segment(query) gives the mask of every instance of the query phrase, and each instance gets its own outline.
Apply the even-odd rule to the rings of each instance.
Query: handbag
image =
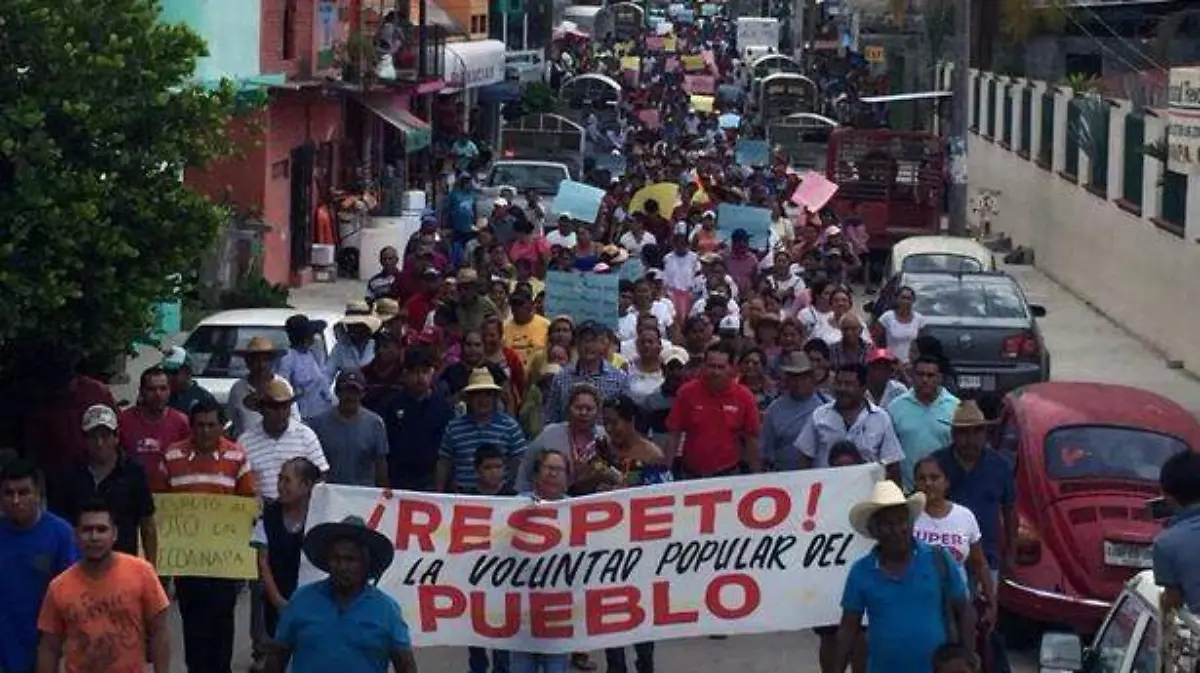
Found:
[[[959,629],[958,623],[949,588],[949,577],[950,567],[947,558],[947,553],[942,547],[933,547],[939,582],[939,592],[946,633],[946,643],[953,644],[963,643]]]

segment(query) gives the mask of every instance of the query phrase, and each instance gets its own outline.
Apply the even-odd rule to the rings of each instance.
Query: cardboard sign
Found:
[[[647,128],[656,129],[661,125],[661,118],[660,111],[656,109],[644,108],[636,111],[635,115]]]
[[[831,200],[838,190],[838,185],[829,180],[824,176],[813,171],[807,171],[801,175],[801,182],[792,194],[791,201],[795,204],[815,212],[820,210]]]
[[[722,203],[718,205],[717,214],[718,238],[723,242],[728,242],[731,238],[733,232],[738,229],[744,229],[750,236],[750,248],[757,250],[766,250],[770,244],[771,218],[771,211],[764,208]]]
[[[598,216],[602,201],[605,195],[605,190],[586,184],[568,180],[564,180],[559,186],[559,191],[554,198],[551,210],[556,216],[563,213],[569,213],[573,219],[585,222],[594,223]]]
[[[692,94],[713,94],[716,86],[714,77],[707,75],[685,75],[682,86],[685,91]]]
[[[685,72],[701,72],[706,70],[707,66],[703,57],[699,55],[685,55],[680,57]]]
[[[768,142],[764,140],[738,139],[735,150],[735,160],[738,165],[752,167],[763,167],[770,165],[770,150]]]
[[[157,572],[162,577],[201,577],[231,579],[257,579],[256,552],[250,545],[253,524],[259,510],[256,498],[227,495],[173,493],[169,494],[155,494],[155,519],[158,535]]]
[[[657,36],[647,36],[645,39],[645,46],[648,51],[663,51],[663,46],[664,38]]]
[[[393,542],[396,558],[376,585],[403,606],[414,646],[469,646],[539,653],[567,653],[681,638],[799,630],[838,622],[842,589],[852,564],[873,546],[849,527],[849,511],[855,503],[866,500],[882,471],[876,464],[678,482],[552,501],[523,496],[497,498],[400,491],[389,495],[376,488],[318,484],[312,495],[307,526],[358,516]],[[322,577],[305,559],[299,578],[303,585]]]
[[[581,273],[550,271],[546,277],[545,301],[546,311],[549,315],[570,315],[578,324],[591,321],[616,329],[619,321],[619,276],[614,274]]]
[[[703,113],[712,113],[715,105],[715,98],[710,95],[690,95],[690,102],[691,106],[696,112]]]
[[[641,61],[640,57],[634,56],[625,56],[620,59],[620,63],[622,70],[627,70],[640,71],[641,67]]]
[[[676,53],[678,46],[678,42],[677,38],[672,37],[668,37],[663,39],[662,48],[665,53]]]

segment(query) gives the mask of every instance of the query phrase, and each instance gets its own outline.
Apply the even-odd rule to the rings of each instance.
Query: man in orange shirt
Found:
[[[190,412],[191,437],[168,448],[164,456],[165,481],[169,492],[215,494],[254,498],[256,491],[254,478],[247,455],[239,445],[223,436],[220,406],[214,402],[205,400],[195,403]],[[194,673],[228,673],[231,669],[235,623],[234,613],[241,584],[239,580],[199,577],[177,577],[175,584],[183,629],[185,659],[188,670]]]
[[[143,673],[148,658],[155,671],[170,671],[170,648],[167,612],[169,601],[153,567],[142,558],[113,551],[118,531],[111,509],[104,501],[94,500],[81,507],[76,530],[83,558],[52,581],[38,617],[38,628],[41,633],[37,661],[37,673],[57,673],[62,659],[68,673],[103,670],[107,673]],[[149,642],[149,658],[145,653]]]

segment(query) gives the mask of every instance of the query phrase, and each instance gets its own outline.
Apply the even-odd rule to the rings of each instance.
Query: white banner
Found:
[[[406,492],[387,493],[373,488],[319,485],[312,495],[308,526],[359,516],[394,542],[397,557],[378,585],[400,603],[415,646],[476,646],[527,652],[566,653],[683,637],[796,630],[838,622],[842,589],[851,564],[868,550],[871,542],[853,534],[847,522],[850,506],[868,497],[882,471],[871,465],[682,482],[624,490],[561,501],[536,501],[527,496],[500,498]],[[305,561],[300,575],[303,584],[321,575]]]
[[[1200,67],[1171,68],[1169,75],[1168,100],[1168,169],[1175,172],[1186,174],[1200,173]]]

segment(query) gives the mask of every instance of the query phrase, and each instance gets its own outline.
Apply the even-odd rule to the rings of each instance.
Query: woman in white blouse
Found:
[[[915,292],[911,287],[904,286],[897,291],[895,308],[887,311],[877,319],[875,330],[877,339],[883,339],[887,349],[894,357],[901,361],[906,361],[909,356],[910,347],[925,324],[924,316],[914,310]]]

